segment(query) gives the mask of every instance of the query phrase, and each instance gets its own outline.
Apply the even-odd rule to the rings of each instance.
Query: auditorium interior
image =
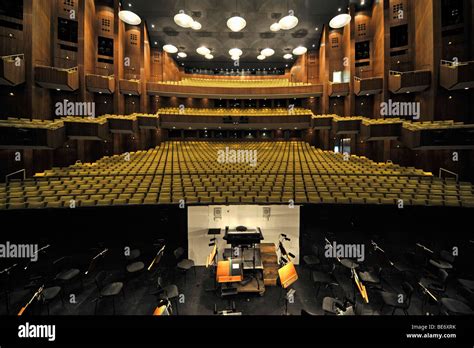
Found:
[[[0,316],[73,316],[90,315],[183,316],[206,315],[333,316],[474,315],[474,236],[471,229],[474,198],[474,0],[153,0],[0,0]]]

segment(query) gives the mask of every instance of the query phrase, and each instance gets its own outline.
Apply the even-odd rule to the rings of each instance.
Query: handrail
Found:
[[[17,171],[6,175],[5,180],[6,183],[8,183],[8,178],[16,174],[23,172],[23,180],[27,179],[26,178],[26,170],[24,169],[22,169]]]
[[[402,72],[393,70],[390,70],[389,73],[391,75],[399,75],[410,74],[424,72],[430,72],[430,70],[423,69],[421,70],[415,70]]]
[[[443,66],[447,66],[451,67],[467,65],[473,63],[474,63],[474,61],[469,61],[463,62],[455,61],[441,60],[441,65]]]
[[[22,57],[24,58],[24,54],[15,54],[13,55],[9,55],[0,57],[4,60],[6,60],[11,58]]]
[[[354,80],[358,81],[367,80],[379,79],[383,79],[383,77],[376,77],[378,76],[372,77],[363,78],[355,76],[354,75]]]
[[[71,72],[78,71],[78,67],[77,66],[72,68],[60,68],[51,66],[43,65],[36,65],[36,67],[48,68],[54,70],[67,72]]]
[[[442,174],[443,172],[446,173],[450,174],[454,176],[455,176],[456,180],[456,182],[459,182],[459,175],[453,172],[446,169],[440,167],[439,172],[439,178],[442,179]]]

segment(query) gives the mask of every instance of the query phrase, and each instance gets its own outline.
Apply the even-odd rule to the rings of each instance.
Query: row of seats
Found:
[[[194,78],[186,78],[179,81],[168,81],[160,82],[160,84],[175,85],[185,86],[202,87],[226,87],[249,88],[282,87],[286,87],[307,86],[312,84],[300,82],[291,82],[287,79],[255,79],[249,80],[227,79],[216,79]]]
[[[291,200],[298,203],[396,204],[401,199],[405,205],[474,206],[473,184],[434,178],[431,174],[412,168],[406,168],[391,164],[376,163],[364,157],[351,156],[345,160],[342,155],[316,149],[305,142],[251,142],[247,143],[211,142],[194,142],[167,142],[154,149],[110,157],[105,157],[95,163],[78,163],[65,168],[54,168],[25,181],[15,181],[0,185],[0,209],[70,207],[72,201],[75,207],[101,205],[142,204],[175,204],[183,200],[189,203],[287,203]],[[241,163],[218,163],[218,152],[226,149],[257,150],[256,167]]]
[[[167,108],[162,108],[158,110],[157,114],[162,115],[173,115],[204,116],[218,116],[222,117],[227,116],[277,116],[300,115],[314,116],[310,109],[296,108],[291,109],[287,108],[183,108],[183,109],[172,107]]]
[[[60,120],[46,120],[36,119],[30,120],[32,119],[16,118],[9,118],[6,120],[0,120],[0,127],[24,128],[52,129],[57,129],[63,127],[64,123]]]

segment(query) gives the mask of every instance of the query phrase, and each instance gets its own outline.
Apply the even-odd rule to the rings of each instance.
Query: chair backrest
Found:
[[[405,282],[402,284],[402,288],[405,293],[406,297],[407,295],[407,299],[406,303],[407,307],[410,305],[413,292],[414,292],[414,288],[413,287],[410,283],[406,282]]]
[[[184,249],[181,247],[180,247],[175,250],[174,251],[174,255],[177,260],[181,258],[182,257],[184,253]]]
[[[163,281],[162,277],[158,277],[157,280],[157,286],[158,290],[160,290],[164,288],[163,285]]]
[[[443,269],[439,269],[438,272],[438,277],[441,283],[444,284],[446,283],[449,276],[448,272],[447,271]]]
[[[443,249],[440,253],[441,258],[450,263],[454,263],[455,259],[455,257],[451,252],[444,250]]]
[[[105,271],[101,271],[96,275],[95,280],[95,282],[98,289],[102,289],[104,281],[106,277],[106,273]]]

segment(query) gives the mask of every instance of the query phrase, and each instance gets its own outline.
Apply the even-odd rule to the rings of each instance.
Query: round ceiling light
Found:
[[[293,50],[293,54],[296,55],[302,55],[306,53],[307,52],[307,48],[303,46],[300,46],[298,47]]]
[[[240,56],[233,55],[232,54],[231,59],[235,61],[240,59]]]
[[[141,19],[138,15],[131,11],[128,11],[124,10],[119,12],[119,18],[124,22],[127,24],[132,25],[137,25],[141,24]]]
[[[185,28],[190,28],[194,22],[194,21],[190,15],[185,14],[183,10],[180,10],[179,13],[174,16],[174,22],[179,26]]]
[[[243,51],[241,49],[237,48],[233,48],[229,50],[229,55],[233,56],[237,56],[240,57],[243,53]]]
[[[277,32],[280,31],[281,27],[279,23],[275,23],[270,26],[270,30],[273,32]]]
[[[177,52],[178,52],[178,50],[176,46],[169,44],[163,46],[163,50],[168,53],[173,54]]]
[[[286,54],[282,57],[285,59],[290,59],[294,56],[293,55],[288,53],[289,54]]]
[[[187,56],[188,55],[184,52],[179,52],[178,55],[180,58],[186,58]]]
[[[290,11],[290,14],[280,19],[280,20],[278,23],[281,29],[285,30],[289,30],[295,28],[298,24],[299,21],[297,17],[293,15],[293,11]]]
[[[351,19],[351,16],[348,14],[340,14],[336,16],[330,21],[329,26],[334,29],[338,29],[343,27],[350,23]]]
[[[213,55],[209,53],[210,54],[206,54],[205,57],[206,59],[210,59],[209,60],[214,58],[214,56]]]
[[[192,29],[195,30],[199,30],[203,27],[202,26],[199,22],[195,21],[194,21],[191,26]]]
[[[234,32],[238,32],[245,28],[246,27],[246,23],[245,19],[239,16],[235,16],[228,19],[227,24],[228,28],[232,30]]]
[[[266,59],[266,56],[262,54],[258,56],[257,57],[258,60],[262,60]]]
[[[262,50],[261,53],[263,55],[266,57],[268,57],[272,56],[275,52],[273,49],[269,48],[266,48]]]
[[[205,55],[211,54],[209,53],[211,52],[207,47],[203,46],[202,46],[198,48],[197,47],[196,51],[198,54],[206,56]]]

